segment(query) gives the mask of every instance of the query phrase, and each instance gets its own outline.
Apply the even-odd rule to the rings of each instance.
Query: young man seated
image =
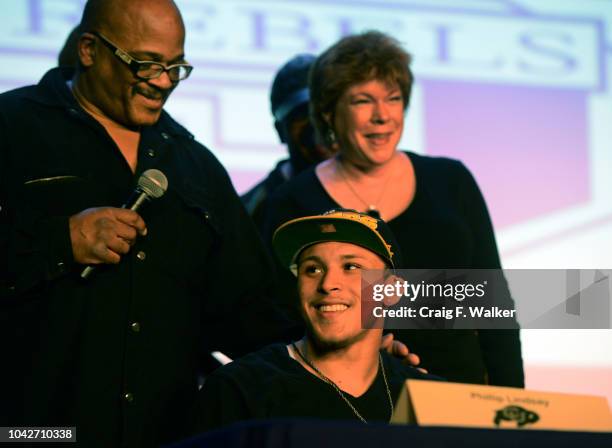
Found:
[[[353,419],[365,422],[389,421],[394,411],[394,403],[406,378],[438,379],[406,365],[380,350],[383,329],[363,329],[361,323],[361,270],[394,268],[396,264],[392,236],[384,221],[349,210],[339,210],[320,215],[295,219],[280,226],[274,234],[273,246],[282,263],[296,273],[300,301],[299,306],[306,325],[305,338],[288,345],[280,344],[272,345],[244,357],[217,370],[207,378],[201,393],[198,412],[198,430],[203,431],[246,419],[282,417],[312,417],[328,419]]]

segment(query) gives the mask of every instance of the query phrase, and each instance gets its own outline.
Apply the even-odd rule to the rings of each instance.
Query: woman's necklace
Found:
[[[380,211],[379,206],[382,199],[387,188],[389,182],[392,176],[387,176],[376,200],[374,203],[369,202],[364,199],[357,191],[353,186],[345,172],[346,169],[342,163],[336,158],[336,163],[338,167],[338,170],[345,183],[351,192],[366,208],[366,212],[369,214],[376,215],[374,216],[380,218]]]
[[[306,357],[300,350],[294,342],[290,343],[294,350],[307,365],[312,369],[327,383],[335,389],[335,390],[351,409],[357,418],[361,420],[362,422],[367,423],[365,419],[357,410],[340,389],[333,381],[326,376],[316,367]],[[394,407],[384,367],[380,353],[379,354],[379,364],[382,374],[390,407],[390,413],[389,422],[394,414]]]

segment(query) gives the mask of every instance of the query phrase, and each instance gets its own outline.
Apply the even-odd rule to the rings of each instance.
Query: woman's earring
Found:
[[[336,143],[336,139],[335,132],[330,127],[327,132],[327,139],[330,144],[332,144]]]

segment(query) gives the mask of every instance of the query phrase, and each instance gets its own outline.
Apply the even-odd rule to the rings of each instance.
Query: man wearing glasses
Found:
[[[0,342],[3,359],[0,422],[5,426],[75,426],[78,444],[89,447],[154,446],[180,438],[197,390],[196,382],[203,346],[237,356],[273,339],[283,325],[263,298],[271,283],[268,257],[223,168],[211,153],[162,109],[172,90],[193,71],[183,53],[185,30],[179,11],[171,0],[89,0],[85,7],[78,44],[78,70],[52,69],[35,85],[0,94]],[[161,170],[168,178],[169,190],[137,213],[122,207],[142,173],[151,168]],[[96,268],[86,280],[79,275],[88,264]]]

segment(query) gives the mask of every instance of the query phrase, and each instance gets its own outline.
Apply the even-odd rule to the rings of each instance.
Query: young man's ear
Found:
[[[393,267],[387,263],[385,263],[385,275],[388,276],[395,276],[396,280],[403,281],[404,281],[404,279],[401,274],[401,269],[400,269]]]
[[[403,279],[397,275],[395,269],[390,268],[386,268],[383,275],[385,280],[385,284],[394,285],[399,282],[402,283]],[[383,302],[386,307],[390,307],[398,303],[401,299],[401,294],[395,294],[391,296],[385,296]]]
[[[78,57],[80,62],[82,66],[86,68],[92,66],[95,61],[97,48],[96,43],[97,38],[92,34],[88,32],[81,34],[77,42],[77,47]]]

